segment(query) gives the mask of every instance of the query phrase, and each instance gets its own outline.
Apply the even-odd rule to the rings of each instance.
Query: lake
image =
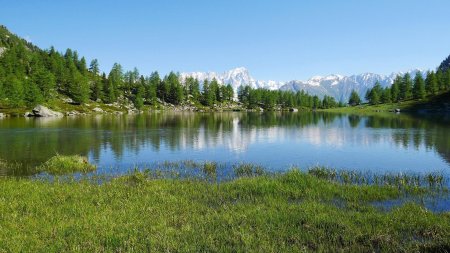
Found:
[[[14,118],[0,119],[0,159],[22,163],[24,168],[19,174],[24,175],[33,174],[33,170],[28,169],[40,164],[56,154],[72,155],[77,154],[87,156],[91,162],[97,164],[102,172],[125,172],[134,167],[143,167],[160,162],[188,160],[201,161],[213,161],[229,164],[244,162],[256,163],[274,171],[285,170],[294,165],[303,168],[319,165],[335,168],[368,171],[377,173],[394,172],[422,173],[439,171],[449,176],[450,166],[450,119],[442,116],[416,117],[404,114],[382,114],[374,116],[362,116],[315,112],[308,113],[270,112],[261,113],[231,112],[215,113],[155,112],[147,114],[127,115],[98,115],[78,117],[52,118]],[[0,168],[0,175],[12,175],[10,171]]]

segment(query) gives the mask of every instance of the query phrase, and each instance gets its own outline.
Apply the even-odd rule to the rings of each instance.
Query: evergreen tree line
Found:
[[[120,64],[115,63],[108,74],[100,72],[99,63],[97,59],[92,60],[88,66],[84,57],[79,57],[77,52],[67,48],[64,54],[57,51],[52,47],[48,50],[41,50],[19,41],[10,42],[6,41],[0,41],[2,47],[7,49],[3,51],[0,60],[0,103],[9,107],[29,107],[58,98],[58,93],[67,96],[76,104],[81,104],[92,100],[109,104],[126,98],[132,101],[137,108],[141,108],[146,104],[152,105],[162,102],[178,105],[188,102],[208,106],[234,101],[235,94],[231,85],[222,85],[215,79],[210,81],[205,80],[200,84],[199,80],[189,77],[182,80],[178,74],[171,72],[162,78],[156,70],[149,76],[140,75],[139,71],[135,68],[131,71],[124,71]],[[328,108],[340,106],[333,97],[325,96],[322,100],[317,96],[312,96],[302,91],[296,93],[288,91],[273,91],[265,89],[254,89],[247,85],[239,88],[238,100],[245,106],[249,108],[261,107],[265,109],[296,107],[323,108]]]
[[[248,86],[241,86],[238,90],[238,100],[246,107],[252,109],[259,107],[261,108],[270,110],[276,107],[287,108],[301,107],[316,108],[326,109],[341,106],[344,104],[336,102],[335,98],[325,95],[322,100],[317,96],[310,95],[302,90],[297,92],[276,90],[271,90],[260,88],[255,89]]]
[[[378,81],[375,83],[374,87],[366,92],[365,98],[371,105],[386,103],[398,102],[413,99],[419,100],[424,99],[428,96],[433,96],[445,91],[450,91],[450,69],[442,70],[440,67],[436,72],[432,71],[428,71],[424,80],[422,73],[417,72],[414,78],[408,73],[402,76],[398,75],[391,86],[383,88]]]
[[[203,90],[200,90],[199,80],[188,77],[183,84],[176,73],[172,72],[161,79],[157,71],[146,77],[140,74],[137,69],[125,72],[120,64],[115,63],[109,73],[100,73],[98,60],[92,60],[88,66],[84,57],[79,57],[77,52],[69,49],[63,54],[56,51],[53,47],[46,51],[35,48],[31,49],[22,43],[15,41],[8,46],[6,41],[0,41],[3,50],[0,59],[0,103],[9,107],[28,107],[57,98],[57,94],[63,94],[71,98],[73,102],[77,104],[85,103],[90,100],[107,103],[113,103],[122,98],[127,98],[133,102],[137,108],[141,108],[144,104],[155,104],[159,101],[178,105],[189,99],[193,103],[197,102],[207,106],[233,100],[234,95],[231,85],[221,85],[215,80],[203,82]]]
[[[4,26],[0,26],[0,80],[0,106],[13,107],[29,107],[61,98],[60,94],[69,97],[74,104],[81,104],[90,101],[95,101],[109,104],[117,102],[123,103],[125,99],[132,101],[139,110],[144,104],[153,105],[160,103],[168,103],[176,105],[187,103],[212,106],[235,101],[235,95],[232,86],[220,84],[216,79],[202,81],[189,77],[182,80],[177,73],[172,72],[161,78],[158,72],[154,72],[149,76],[141,75],[136,68],[126,72],[120,64],[115,63],[109,73],[101,73],[98,60],[94,59],[88,64],[85,58],[78,55],[77,51],[68,49],[63,53],[57,51],[52,47],[47,50],[42,50],[30,43],[9,32]],[[255,89],[248,86],[241,86],[237,95],[238,101],[248,108],[255,108],[260,107],[266,109],[299,107],[320,108],[329,108],[341,106],[333,97],[325,96],[322,100],[317,96],[312,96],[302,91],[297,92],[285,91],[275,91],[264,89]]]

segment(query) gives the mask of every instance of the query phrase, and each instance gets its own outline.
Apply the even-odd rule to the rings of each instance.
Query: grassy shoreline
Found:
[[[366,104],[355,106],[342,107],[326,109],[319,111],[330,112],[342,113],[355,114],[370,114],[389,113],[393,113],[396,109],[400,109],[401,112],[416,113],[443,113],[450,114],[449,106],[450,96],[450,92],[444,92],[440,94],[421,100],[409,100],[403,101],[396,103],[392,103],[373,105]]]
[[[206,180],[191,178],[187,179],[161,178],[150,172],[133,172],[99,184],[95,178],[72,180],[57,177],[52,180],[40,180],[25,178],[0,178],[0,252],[36,251],[41,252],[86,252],[209,251],[291,252],[336,251],[379,252],[444,251],[450,249],[450,213],[434,213],[414,203],[409,203],[384,211],[372,206],[371,202],[397,198],[406,192],[410,195],[427,194],[424,187],[398,184],[357,184],[340,180],[332,170],[317,169],[304,172],[294,169],[282,174],[264,174],[255,166],[246,165],[235,168],[241,175],[233,180],[217,183]],[[208,173],[215,175],[213,163],[205,163],[202,168]]]

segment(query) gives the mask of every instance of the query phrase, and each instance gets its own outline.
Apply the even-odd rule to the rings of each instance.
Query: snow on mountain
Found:
[[[196,78],[201,82],[206,79],[210,81],[214,78],[221,84],[231,84],[236,92],[239,86],[249,85],[254,88],[264,88],[274,90],[294,91],[295,92],[303,90],[312,95],[317,95],[322,98],[325,95],[331,96],[335,98],[339,101],[347,101],[352,90],[356,90],[363,99],[368,89],[373,87],[376,82],[379,81],[382,87],[386,87],[392,84],[397,74],[402,76],[406,73],[410,73],[412,77],[420,70],[416,69],[404,72],[393,73],[389,75],[382,75],[371,73],[357,74],[359,75],[344,76],[335,74],[324,76],[315,76],[305,81],[293,80],[288,82],[272,81],[264,81],[256,80],[251,76],[246,68],[240,67],[220,74],[213,72],[201,72],[181,73],[180,75],[183,82],[189,76]]]
[[[374,86],[377,81],[384,87],[390,86],[398,74],[402,76],[407,72],[400,72],[398,73],[393,73],[389,75],[382,75],[371,73],[367,73],[349,76],[333,75],[329,75],[324,77],[318,76],[313,77],[306,81],[302,81],[296,80],[288,82],[280,88],[280,90],[289,91],[294,91],[294,92],[303,90],[312,95],[317,95],[322,98],[325,95],[331,96],[335,98],[339,101],[347,101],[353,89],[356,90],[362,98],[364,98],[366,91]],[[407,71],[413,78],[419,70],[413,70]]]
[[[213,80],[214,78],[221,84],[231,84],[235,92],[241,86],[249,85],[253,88],[263,88],[272,90],[276,90],[285,84],[284,82],[272,81],[273,80],[266,81],[256,80],[250,75],[248,70],[244,67],[240,67],[225,72],[220,74],[215,72],[199,72],[181,73],[180,76],[182,81],[189,77],[197,78],[202,83],[205,79],[209,81]]]

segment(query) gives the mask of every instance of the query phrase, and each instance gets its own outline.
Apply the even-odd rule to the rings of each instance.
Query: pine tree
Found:
[[[226,86],[225,93],[226,94],[225,99],[228,101],[233,101],[234,97],[234,92],[233,88],[231,84],[229,84]],[[273,96],[274,98],[276,97],[274,96]]]
[[[56,83],[54,75],[49,72],[49,71],[42,67],[40,67],[34,72],[33,73],[30,78],[31,82],[32,83],[40,90],[39,94],[42,95],[42,101],[47,101],[52,98],[55,92]]]
[[[103,98],[103,83],[99,76],[95,76],[97,77],[92,78],[91,83],[91,98],[93,101],[97,101]]]
[[[148,85],[146,91],[146,96],[145,94],[146,99],[150,104],[154,104],[156,103],[157,93],[157,89],[161,81],[158,72],[153,72],[148,79]]]
[[[77,65],[78,70],[81,74],[85,75],[87,71],[87,65],[86,61],[84,57],[83,57],[76,63]]]
[[[102,78],[103,96],[102,100],[106,103],[112,103],[116,101],[117,96],[115,92],[114,86],[112,82],[112,81],[107,78],[105,73],[103,73]]]
[[[143,108],[144,104],[144,99],[143,99],[145,92],[146,81],[143,75],[139,78],[139,82],[136,85],[136,89],[135,87],[133,102],[135,107],[139,110]]]
[[[210,83],[210,90],[212,94],[213,92],[213,104],[222,100],[222,96],[220,92],[220,89],[219,84],[216,78],[213,78]]]
[[[447,69],[445,72],[444,76],[443,80],[444,78],[444,84],[445,90],[450,90],[450,69]]]
[[[382,103],[391,103],[392,101],[391,89],[389,87],[385,87],[387,88],[384,88],[382,93],[381,100]]]
[[[202,100],[202,104],[206,106],[211,106],[214,104],[215,96],[214,92],[211,89],[210,84],[207,79],[205,79],[203,85]]]
[[[169,84],[167,80],[167,77],[169,76],[165,76],[163,80],[160,82],[159,83],[157,89],[157,94],[158,98],[159,98],[164,102],[168,102],[170,99],[170,93],[169,95],[170,88]]]
[[[93,101],[97,101],[103,98],[103,84],[100,76],[99,75],[99,64],[97,59],[93,59],[91,62],[89,67],[90,79],[91,98]]]
[[[401,93],[401,97],[403,100],[407,100],[412,98],[412,82],[411,77],[409,73],[406,73],[403,78],[402,80]]]
[[[438,88],[438,84],[437,82],[435,73],[432,71],[428,71],[427,74],[425,82],[426,92],[427,90],[428,95],[433,95],[437,94]]]
[[[249,100],[249,96],[250,86],[246,85],[247,86],[239,86],[238,91],[238,100],[246,106],[248,106]]]
[[[398,102],[400,99],[400,88],[402,81],[402,80],[401,76],[398,75],[394,80],[393,85],[392,83],[391,89],[392,101],[394,102]]]
[[[109,102],[109,103],[116,102],[118,97],[118,90],[122,88],[123,86],[123,73],[122,66],[115,62],[108,76],[108,78],[109,82],[107,86],[107,90],[105,90],[105,96]]]
[[[188,87],[189,93],[192,97],[192,100],[196,102],[199,102],[200,96],[200,92],[199,83],[198,79],[194,79],[193,77],[187,77],[185,81],[185,85]]]
[[[425,83],[421,73],[419,72],[417,72],[415,77],[414,80],[413,93],[413,97],[416,99],[424,99],[426,96]]]
[[[383,90],[379,82],[377,81],[373,88],[369,90],[366,98],[369,102],[369,103],[373,105],[378,104],[381,102],[381,97]]]
[[[358,105],[361,104],[361,100],[358,94],[354,89],[351,93],[349,100],[349,104],[352,106]]]
[[[445,84],[444,73],[440,70],[438,68],[438,71],[436,73],[437,89],[440,90],[445,90]]]
[[[71,85],[69,87],[69,93],[74,102],[77,103],[81,104],[87,102],[89,98],[90,89],[89,84],[89,82],[87,78],[77,71],[76,70],[73,74]]]
[[[20,107],[24,105],[24,91],[23,82],[19,80],[16,76],[15,76],[11,74],[10,75],[6,77],[4,85],[5,92],[6,97],[8,98],[8,102],[9,106],[14,107]]]
[[[24,91],[25,102],[28,107],[32,107],[44,101],[44,98],[42,94],[40,89],[34,81],[30,80],[28,80],[26,85]]]
[[[170,72],[168,76],[165,77],[164,82],[166,86],[167,84],[168,90],[168,102],[173,104],[178,105],[183,101],[183,96],[184,92],[180,82],[179,79],[178,75],[173,72]]]
[[[99,68],[99,64],[97,59],[93,59],[90,64],[89,71],[90,72],[95,76],[99,75],[100,71]]]

